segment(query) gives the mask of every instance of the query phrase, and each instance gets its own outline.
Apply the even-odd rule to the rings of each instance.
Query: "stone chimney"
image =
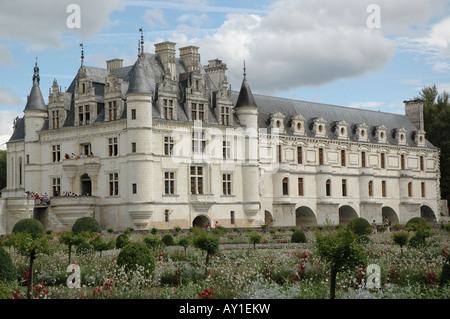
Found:
[[[404,101],[405,107],[405,114],[408,119],[415,125],[418,130],[424,130],[424,125],[423,110],[424,100],[419,99],[415,99],[415,100]]]
[[[199,47],[193,46],[189,46],[178,49],[180,50],[180,57],[184,64],[186,69],[186,72],[197,71],[199,70],[200,56],[198,52]]]
[[[107,69],[110,71],[112,71],[119,68],[123,68],[122,67],[123,60],[121,59],[114,59],[106,61],[107,65]]]
[[[213,59],[215,60],[210,60],[208,61],[208,65],[204,67],[205,72],[206,72],[214,84],[216,88],[216,89],[220,89],[221,85],[222,87],[222,82],[227,79],[226,78],[225,72],[227,69],[227,67],[225,63],[218,59]]]
[[[165,74],[170,76],[171,79],[175,79],[176,74],[175,53],[175,47],[176,43],[167,41],[165,42],[155,44],[155,52],[161,61],[163,65]]]

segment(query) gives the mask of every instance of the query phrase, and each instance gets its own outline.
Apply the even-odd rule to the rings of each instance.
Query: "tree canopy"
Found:
[[[427,140],[440,149],[440,163],[441,179],[440,183],[441,191],[441,197],[450,201],[450,97],[448,92],[444,91],[440,94],[435,84],[423,87],[417,98],[424,100],[423,114],[424,122],[424,128]]]

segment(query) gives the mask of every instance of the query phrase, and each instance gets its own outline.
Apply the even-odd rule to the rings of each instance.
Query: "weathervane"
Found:
[[[84,64],[84,47],[83,43],[80,43],[81,51],[81,66],[85,65]]]
[[[243,74],[245,78],[246,76],[246,70],[245,61],[244,59],[243,66]]]
[[[139,31],[141,34],[141,43],[140,41],[141,46],[140,50],[140,54],[144,55],[144,43],[143,32],[143,28],[141,27],[140,26]]]

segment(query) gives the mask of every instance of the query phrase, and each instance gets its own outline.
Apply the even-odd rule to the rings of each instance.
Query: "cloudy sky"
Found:
[[[80,42],[85,46],[85,65],[105,67],[108,59],[121,58],[127,66],[136,61],[140,27],[144,29],[145,51],[153,53],[155,43],[166,41],[176,42],[178,48],[188,45],[198,45],[203,66],[211,59],[219,58],[228,65],[228,77],[233,89],[239,89],[242,79],[242,66],[245,59],[248,80],[254,93],[403,114],[403,101],[415,97],[423,86],[436,84],[440,91],[450,91],[450,2],[446,0],[203,0],[143,1],[121,0],[0,0],[0,150],[12,133],[13,118],[21,116],[31,87],[33,68],[37,57],[40,70],[41,90],[47,103],[49,89],[55,77],[63,89],[69,86],[80,65]]]

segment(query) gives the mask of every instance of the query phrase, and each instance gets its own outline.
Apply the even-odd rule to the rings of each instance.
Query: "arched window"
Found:
[[[22,186],[23,182],[22,183],[23,175],[23,170],[22,161],[22,157],[19,157],[18,163],[19,175],[19,185]]]
[[[408,197],[412,197],[412,182],[409,182],[408,185]]]
[[[373,196],[373,181],[369,181],[368,186],[368,194],[369,196]]]
[[[284,179],[283,177],[282,184],[282,191],[283,195],[289,195],[289,182],[287,177],[285,177]]]
[[[326,182],[326,196],[331,196],[331,181],[329,178]]]

